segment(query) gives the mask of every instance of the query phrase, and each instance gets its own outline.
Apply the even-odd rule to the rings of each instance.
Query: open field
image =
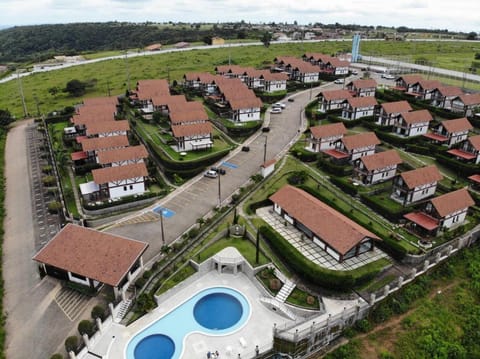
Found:
[[[96,79],[97,83],[94,89],[85,96],[90,97],[123,94],[128,87],[134,88],[136,80],[154,78],[167,78],[179,81],[186,72],[200,71],[213,72],[215,66],[228,63],[230,57],[231,63],[246,66],[262,67],[270,65],[275,57],[281,55],[301,56],[304,52],[319,52],[329,54],[350,51],[351,41],[332,41],[330,42],[283,44],[273,44],[268,48],[261,46],[255,46],[202,50],[195,50],[150,56],[108,61],[68,68],[51,72],[35,74],[22,79],[23,90],[26,102],[27,110],[30,114],[45,113],[80,102],[81,98],[73,98],[61,92],[55,95],[49,94],[48,89],[55,87],[63,89],[68,81],[75,79],[85,81]],[[433,65],[462,71],[473,61],[475,52],[480,52],[480,44],[467,42],[408,42],[370,41],[361,43],[361,52],[365,54],[408,60],[423,58],[433,61]],[[0,108],[7,109],[18,118],[23,116],[19,85],[15,80],[0,85]],[[88,54],[89,59],[97,56],[94,54]]]

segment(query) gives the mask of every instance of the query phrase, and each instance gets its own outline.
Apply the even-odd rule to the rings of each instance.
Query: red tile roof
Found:
[[[476,174],[474,175],[470,176],[467,178],[474,182],[478,184],[480,184],[480,174]]]
[[[83,104],[86,106],[100,106],[109,104],[112,105],[117,105],[118,103],[118,98],[115,96],[107,96],[105,97],[99,97],[87,98],[83,99]]]
[[[455,96],[459,96],[463,94],[463,92],[461,88],[454,86],[442,86],[444,85],[437,87],[438,92],[443,96],[448,97]]]
[[[212,133],[212,126],[210,122],[205,122],[203,123],[195,123],[183,125],[173,125],[172,128],[173,136],[177,138],[181,137],[199,135],[204,135]]]
[[[441,82],[437,80],[430,80],[420,79],[422,80],[418,81],[419,85],[425,90],[432,90],[442,86]]]
[[[476,155],[471,153],[472,152],[467,152],[461,149],[451,149],[446,152],[454,156],[465,159],[466,160],[471,160],[476,158]]]
[[[468,138],[468,140],[475,149],[480,151],[480,135],[476,135]]]
[[[148,247],[147,243],[110,234],[68,223],[50,242],[33,257],[35,261],[83,276],[111,286],[118,286]]]
[[[319,73],[320,71],[319,67],[310,63],[305,61],[299,60],[299,62],[294,64],[293,67],[295,69],[302,73]]]
[[[287,81],[288,79],[288,74],[284,73],[276,73],[268,71],[266,71],[261,75],[265,81]]]
[[[353,85],[355,88],[359,89],[372,88],[376,88],[377,84],[377,82],[373,79],[359,79],[357,80],[351,81],[347,86]]]
[[[215,67],[215,71],[219,74],[225,74],[240,75],[244,72],[246,68],[238,65],[223,65]]]
[[[372,155],[366,156],[361,157],[360,159],[363,163],[368,171],[371,171],[384,168],[390,166],[399,164],[403,162],[396,150],[392,149],[384,152],[380,152]]]
[[[103,165],[106,164],[110,164],[114,162],[143,159],[148,157],[148,152],[144,145],[138,145],[136,146],[132,146],[121,148],[104,151],[100,151],[97,155],[98,163]]]
[[[332,59],[332,56],[320,53],[305,53],[304,56],[308,59],[312,59],[318,62],[326,63]]]
[[[413,212],[411,213],[405,214],[404,217],[405,218],[416,224],[429,231],[431,231],[437,228],[438,226],[438,220],[422,212]]]
[[[166,79],[149,79],[147,80],[139,80],[137,83],[137,91],[136,89],[137,97],[141,100],[149,100],[156,96],[161,95],[170,94],[169,89],[169,85]]]
[[[349,151],[359,148],[372,146],[373,145],[377,145],[381,144],[374,132],[364,132],[366,133],[361,133],[353,135],[343,137],[342,141],[345,147]]]
[[[94,122],[88,124],[86,130],[86,135],[89,136],[106,133],[113,133],[118,131],[122,131],[122,132],[131,130],[130,129],[128,120],[116,120],[118,121],[112,120],[114,121]]]
[[[216,77],[216,76],[210,73],[206,73],[204,72],[200,73],[196,72],[192,72],[184,74],[184,79],[188,81],[198,81],[202,83],[209,83],[214,81]]]
[[[82,149],[84,151],[103,150],[116,148],[121,147],[125,147],[129,145],[128,138],[126,135],[121,135],[117,136],[110,136],[102,137],[86,138],[81,141]]]
[[[342,89],[340,90],[328,90],[320,92],[317,96],[318,97],[322,97],[326,100],[329,101],[336,100],[340,100],[347,99],[352,97],[351,93],[347,90]]]
[[[466,188],[464,188],[439,196],[430,200],[440,217],[444,217],[457,211],[462,210],[469,207],[474,205],[475,203],[471,196]]]
[[[185,123],[189,122],[208,121],[209,117],[203,106],[200,102],[194,101],[190,101],[180,105],[176,105],[171,108],[170,109],[169,117],[172,124],[178,124]]]
[[[335,149],[328,149],[322,152],[336,159],[344,159],[349,157],[349,154],[339,151]]]
[[[346,128],[342,122],[338,122],[340,123],[335,123],[323,125],[315,126],[311,127],[310,130],[314,138],[323,138],[344,135],[348,132]]]
[[[420,123],[429,122],[433,120],[433,118],[429,111],[425,109],[421,110],[419,110],[407,112],[404,112],[400,114],[400,118],[401,116],[407,124],[413,124]]]
[[[428,166],[409,171],[401,173],[400,175],[409,189],[412,189],[421,185],[439,181],[444,178],[443,177],[435,165]]]
[[[294,218],[311,230],[316,235],[339,253],[343,255],[367,237],[378,240],[380,240],[377,236],[306,192],[287,184],[270,197],[270,200],[278,205],[287,212],[288,215]]]
[[[462,118],[456,119],[442,121],[441,123],[444,128],[450,133],[453,133],[465,131],[473,129],[473,127],[466,117]]]
[[[427,133],[422,135],[422,136],[433,140],[435,141],[444,142],[448,141],[448,139],[446,136],[440,135],[436,133]]]
[[[412,75],[404,75],[397,78],[396,81],[402,80],[408,85],[410,85],[418,82],[424,79],[423,78],[423,77],[424,76],[411,74]]]
[[[118,166],[108,167],[97,169],[92,170],[92,174],[94,182],[99,185],[105,184],[111,182],[126,180],[136,178],[144,177],[148,176],[148,172],[145,163],[137,163]]]
[[[173,96],[169,94],[158,94],[160,95],[156,95],[151,98],[153,105],[158,107],[161,106],[168,106],[169,108],[172,106],[182,107],[187,101],[187,100],[184,95],[173,95]]]
[[[88,156],[86,152],[82,151],[79,151],[71,153],[71,159],[72,161],[76,161],[88,158]]]
[[[378,103],[374,96],[365,96],[363,97],[355,97],[349,98],[346,100],[351,107],[354,108],[358,108],[373,107],[377,105]]]
[[[476,105],[480,105],[480,93],[476,93],[474,94],[467,94],[461,95],[455,98],[454,100],[459,99],[463,104],[467,106]]]
[[[403,101],[399,101],[383,103],[381,105],[386,114],[398,113],[407,112],[412,110],[412,108],[408,102],[409,101],[401,100]]]

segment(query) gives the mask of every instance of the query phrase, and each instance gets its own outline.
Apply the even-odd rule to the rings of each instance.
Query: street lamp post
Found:
[[[220,174],[217,174],[218,180],[218,201],[219,201],[218,205],[219,209],[221,206],[221,185]]]
[[[266,161],[267,148],[267,144],[268,136],[265,136],[264,148],[263,163],[267,162]]]
[[[163,219],[164,209],[162,209],[160,215],[161,232],[162,244],[165,245],[165,239],[164,230]]]

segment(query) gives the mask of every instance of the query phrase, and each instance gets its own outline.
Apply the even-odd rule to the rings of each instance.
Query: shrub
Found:
[[[51,186],[55,185],[56,181],[54,176],[46,176],[42,178],[42,181],[45,186]]]
[[[273,278],[269,280],[269,288],[273,291],[278,291],[281,287],[281,281],[277,278]]]
[[[287,178],[287,182],[292,185],[299,185],[305,183],[305,180],[306,182],[308,176],[306,172],[304,171],[295,171]]]
[[[312,296],[310,295],[306,297],[306,301],[308,305],[313,305],[315,302],[315,298]]]
[[[137,306],[140,311],[144,313],[149,312],[155,307],[155,302],[152,295],[150,295],[147,293],[143,293],[138,297],[137,302]]]
[[[95,327],[93,323],[89,320],[82,320],[78,325],[78,330],[80,334],[80,335],[87,334],[88,337],[91,337],[95,332]]]
[[[49,358],[52,359],[64,359],[63,355],[62,355],[58,353],[54,354]]]
[[[102,321],[104,320],[106,316],[106,312],[105,307],[104,307],[101,305],[97,305],[95,306],[94,306],[91,312],[91,315],[92,319],[100,318]]]
[[[49,203],[48,204],[48,209],[49,213],[58,213],[59,211],[62,207],[61,203],[57,201],[53,201]]]
[[[52,173],[51,172],[53,168],[51,165],[46,165],[42,167],[42,172],[46,174]]]
[[[65,341],[65,348],[67,352],[67,353],[71,351],[76,352],[76,349],[77,351],[79,341],[77,336],[69,336]]]
[[[135,287],[138,289],[142,288],[146,283],[147,281],[147,279],[142,277],[140,277],[136,280],[135,285]]]

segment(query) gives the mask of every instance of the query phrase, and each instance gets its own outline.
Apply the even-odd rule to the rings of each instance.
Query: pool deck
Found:
[[[259,300],[263,295],[244,273],[233,274],[219,273],[211,271],[166,300],[154,310],[127,327],[113,322],[110,327],[104,329],[106,333],[91,351],[106,358],[125,358],[125,350],[130,339],[139,332],[200,291],[210,287],[223,286],[235,289],[243,294],[247,299],[250,305],[251,315],[244,326],[230,334],[215,336],[198,333],[192,333],[184,339],[182,358],[188,359],[205,358],[208,351],[219,351],[219,358],[231,358],[236,359],[240,353],[242,358],[254,357],[256,344],[261,349],[265,350],[272,347],[273,341],[273,324],[282,325],[293,322],[292,321],[270,310]]]

